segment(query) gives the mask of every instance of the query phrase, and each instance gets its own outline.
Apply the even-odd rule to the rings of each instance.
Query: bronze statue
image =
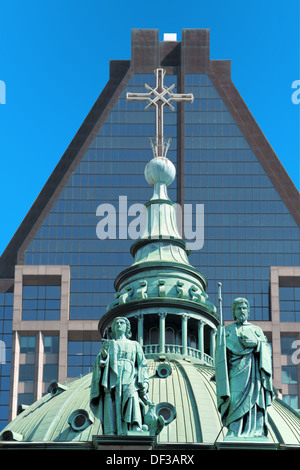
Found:
[[[123,317],[116,317],[111,326],[111,340],[103,340],[103,346],[94,363],[91,387],[90,405],[93,412],[101,421],[103,425],[104,435],[126,435],[129,431],[144,432],[151,428],[151,434],[158,434],[164,425],[163,419],[153,414],[154,405],[148,398],[147,393],[149,384],[147,363],[141,345],[137,342],[129,339],[131,335],[131,328],[129,320]],[[145,405],[149,405],[149,415],[145,421]],[[150,411],[151,411],[153,419],[149,421]]]
[[[261,328],[248,322],[250,309],[248,301],[243,298],[238,298],[233,302],[232,309],[235,322],[225,327],[221,324],[218,331],[216,350],[216,379],[218,408],[222,418],[222,423],[229,429],[225,439],[246,438],[267,438],[268,429],[267,408],[271,403],[273,398],[271,353],[269,344]]]

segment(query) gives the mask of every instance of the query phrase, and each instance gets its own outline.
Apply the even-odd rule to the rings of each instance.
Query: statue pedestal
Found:
[[[240,437],[228,436],[230,437],[225,436],[224,438],[224,442],[254,442],[263,443],[270,442],[268,438],[269,437]]]
[[[127,435],[109,435],[105,436],[101,435],[97,435],[93,436],[92,440],[94,448],[97,450],[111,451],[118,450],[141,450],[139,451],[148,450],[153,450],[156,444],[157,436],[150,436],[149,433],[143,433],[131,432]]]
[[[280,444],[271,442],[266,438],[233,438],[229,439],[229,438],[221,442],[216,442],[216,447],[220,450],[234,450],[232,449],[241,450],[277,450]]]

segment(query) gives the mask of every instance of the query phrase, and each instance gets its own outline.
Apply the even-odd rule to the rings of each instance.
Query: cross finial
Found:
[[[164,106],[167,105],[173,112],[175,109],[170,102],[180,102],[182,101],[193,102],[194,98],[193,94],[175,94],[171,92],[175,86],[174,84],[167,88],[164,85],[164,77],[166,72],[163,68],[159,68],[154,71],[156,78],[156,83],[155,88],[151,88],[148,84],[145,84],[145,88],[150,91],[147,93],[127,93],[126,97],[128,101],[149,101],[145,109],[148,110],[153,104],[155,107],[155,137],[154,156],[157,157],[166,156],[169,144],[165,145],[163,131],[163,116]]]

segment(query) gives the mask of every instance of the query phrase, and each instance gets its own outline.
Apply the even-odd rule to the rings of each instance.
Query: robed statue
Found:
[[[102,422],[104,434],[109,435],[125,435],[131,432],[148,432],[152,435],[158,434],[164,426],[164,421],[162,417],[157,417],[155,411],[155,404],[150,401],[147,394],[149,385],[148,366],[141,345],[137,342],[129,339],[131,335],[131,326],[129,320],[124,317],[116,317],[111,326],[111,340],[103,340],[103,345],[94,363],[91,386],[90,403],[91,410]],[[148,413],[145,413],[145,405],[148,405]]]
[[[225,438],[229,440],[239,438],[267,439],[268,429],[267,407],[271,404],[273,398],[271,352],[270,347],[261,328],[248,322],[250,308],[247,299],[238,298],[233,302],[232,309],[235,322],[225,327],[222,322],[218,329],[216,349],[216,372],[217,402],[223,425],[229,429]]]

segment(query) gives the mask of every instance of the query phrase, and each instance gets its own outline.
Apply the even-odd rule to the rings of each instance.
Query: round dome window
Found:
[[[82,409],[78,409],[71,413],[69,417],[68,422],[73,430],[76,431],[82,431],[87,428],[90,424],[92,424],[93,420],[86,410]]]
[[[171,364],[161,363],[157,368],[156,370],[157,374],[160,378],[165,378],[172,374],[172,369],[170,365]]]
[[[156,414],[163,417],[166,425],[170,424],[176,417],[176,410],[174,406],[170,403],[166,402],[162,402],[156,405]]]

